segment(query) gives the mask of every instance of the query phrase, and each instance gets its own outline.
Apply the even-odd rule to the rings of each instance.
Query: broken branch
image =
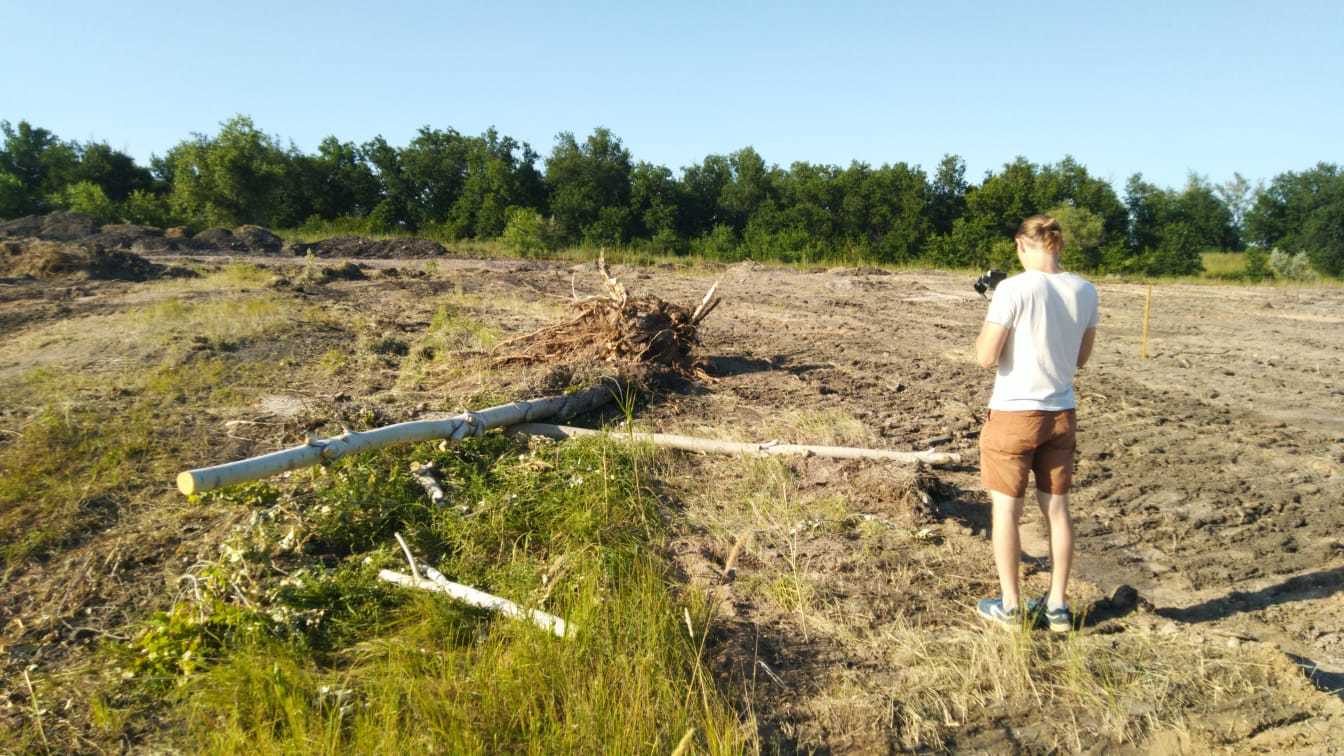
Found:
[[[474,588],[449,581],[439,572],[426,566],[425,571],[429,578],[419,578],[385,569],[379,571],[379,578],[384,581],[411,588],[446,594],[473,606],[498,612],[511,618],[526,619],[561,638],[566,637],[568,626],[564,619],[533,609],[526,609],[509,600],[489,594]]]
[[[960,463],[962,457],[956,453],[925,451],[902,451],[848,447],[769,443],[736,442],[660,433],[629,433],[621,431],[607,434],[614,441],[652,444],[659,447],[711,454],[744,455],[811,456],[830,458],[875,460],[908,464],[922,463],[935,466]],[[605,434],[604,431],[542,423],[525,423],[509,427],[509,432],[540,436],[558,440]]]

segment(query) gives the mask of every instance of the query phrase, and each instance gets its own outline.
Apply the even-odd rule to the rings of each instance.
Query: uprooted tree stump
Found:
[[[623,285],[608,272],[603,256],[598,259],[598,269],[604,280],[605,294],[580,298],[575,292],[571,300],[576,311],[572,318],[506,341],[495,348],[495,364],[524,363],[558,364],[597,361],[629,366],[656,366],[690,376],[696,372],[692,352],[694,346],[700,344],[698,326],[720,302],[716,283],[693,310],[667,302],[656,296],[631,297]]]

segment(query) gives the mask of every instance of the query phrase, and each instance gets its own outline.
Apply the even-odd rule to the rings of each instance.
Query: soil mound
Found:
[[[183,247],[178,241],[166,238],[162,230],[154,227],[131,224],[112,224],[102,226],[99,232],[80,241],[95,244],[106,248],[141,253],[165,253],[179,250]]]
[[[180,274],[182,269],[172,269],[153,263],[138,255],[120,250],[110,250],[95,244],[72,244],[40,240],[0,242],[0,274],[9,277],[24,277],[40,279],[76,278],[142,281],[168,274]]]
[[[191,246],[195,249],[206,251],[218,250],[237,251],[247,251],[244,243],[235,237],[230,229],[219,227],[212,227],[199,232],[191,237]]]
[[[35,215],[23,217],[0,224],[0,238],[19,238],[30,237],[53,241],[78,241],[94,235],[100,230],[94,218],[79,213],[65,212],[55,212],[45,215]]]
[[[385,259],[438,257],[444,255],[446,251],[442,245],[431,240],[411,237],[382,239],[370,239],[352,236],[338,236],[310,243],[294,243],[287,246],[288,251],[295,256],[313,255],[317,257],[344,257]]]
[[[269,229],[256,225],[243,225],[234,229],[232,233],[233,238],[243,244],[249,251],[267,254],[275,254],[281,251],[283,244],[283,240]]]

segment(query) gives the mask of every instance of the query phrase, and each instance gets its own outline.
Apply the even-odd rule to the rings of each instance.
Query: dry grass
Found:
[[[1170,734],[1181,742],[1216,744],[1226,735],[1201,726],[1211,712],[1255,710],[1268,690],[1275,701],[1300,703],[1305,683],[1283,656],[1269,647],[1234,648],[1146,614],[1112,623],[1108,629],[1056,636],[1041,632],[1014,633],[983,624],[971,611],[976,600],[997,591],[987,538],[956,534],[958,529],[912,525],[898,510],[871,516],[859,511],[866,483],[862,473],[830,478],[824,486],[810,487],[787,462],[771,459],[668,460],[676,470],[663,476],[695,480],[693,485],[678,485],[691,521],[703,526],[716,554],[725,555],[741,540],[736,581],[716,588],[741,618],[773,628],[778,637],[799,639],[810,648],[826,648],[825,657],[850,660],[783,673],[793,691],[782,694],[798,712],[791,721],[799,747],[845,750],[993,748],[1005,742],[1004,727],[1028,750],[1080,751],[1099,743],[1139,746]],[[780,710],[778,685],[744,687],[745,706],[759,712]],[[1075,580],[1071,599],[1084,608],[1101,596],[1095,586]],[[1049,574],[1027,568],[1025,595],[1044,594]],[[697,578],[717,586],[720,577],[712,570]],[[886,498],[900,502],[898,486]]]

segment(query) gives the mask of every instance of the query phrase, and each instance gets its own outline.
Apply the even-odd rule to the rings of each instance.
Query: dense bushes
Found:
[[[755,259],[900,263],[919,262],[955,267],[1014,266],[1011,236],[1022,218],[1043,211],[1058,216],[1066,234],[1065,265],[1073,269],[1153,275],[1197,273],[1204,251],[1256,248],[1252,277],[1271,271],[1265,250],[1277,247],[1306,257],[1318,272],[1344,275],[1344,178],[1333,164],[1279,176],[1261,192],[1239,175],[1217,186],[1194,174],[1182,189],[1159,188],[1136,174],[1126,181],[1124,196],[1069,156],[1055,164],[1036,164],[1020,157],[975,183],[966,180],[963,160],[946,155],[931,175],[907,163],[838,166],[796,162],[786,168],[770,164],[752,148],[707,157],[677,174],[667,167],[636,161],[617,136],[601,127],[584,139],[562,132],[545,161],[528,145],[489,130],[477,137],[424,127],[402,148],[377,137],[361,145],[328,136],[311,155],[260,130],[249,118],[237,115],[212,135],[193,135],[144,168],[105,144],[65,142],[43,129],[0,121],[0,218],[64,208],[111,220],[150,224],[236,225],[254,223],[276,227],[343,228],[352,233],[418,233],[440,239],[499,238],[520,254],[535,255],[569,244],[626,245],[674,255],[690,252],[722,260]]]

